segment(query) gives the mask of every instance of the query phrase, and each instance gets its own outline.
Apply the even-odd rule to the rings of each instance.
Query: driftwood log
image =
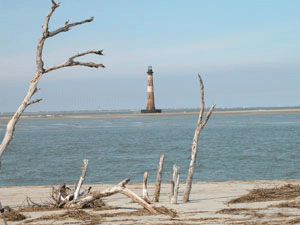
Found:
[[[191,159],[190,163],[187,177],[186,182],[186,186],[183,198],[183,202],[188,202],[192,186],[192,182],[194,171],[197,153],[198,147],[198,142],[200,131],[204,128],[212,113],[214,109],[215,105],[212,105],[210,109],[207,113],[206,115],[206,119],[202,122],[203,117],[205,104],[204,99],[204,87],[202,79],[200,75],[198,73],[198,77],[200,82],[200,89],[201,105],[197,125],[194,136],[193,141],[191,155]]]
[[[2,142],[0,146],[0,160],[2,155],[7,148],[10,142],[13,138],[15,127],[20,117],[28,106],[39,102],[43,99],[32,100],[33,95],[39,90],[37,86],[39,82],[43,75],[51,71],[59,69],[66,67],[79,66],[84,66],[93,68],[106,67],[102,64],[98,64],[93,62],[86,62],[74,61],[78,58],[87,55],[91,54],[102,55],[102,50],[89,50],[75,55],[70,57],[64,62],[58,65],[51,66],[47,68],[44,68],[44,63],[42,58],[43,48],[44,44],[47,39],[63,32],[69,31],[71,27],[74,27],[82,24],[92,22],[94,17],[78,22],[70,23],[66,21],[63,26],[55,30],[51,31],[49,29],[49,22],[51,17],[54,12],[60,5],[60,3],[58,3],[53,0],[51,0],[52,5],[48,13],[42,26],[42,34],[38,42],[36,53],[36,72],[30,83],[29,89],[28,90],[19,107],[7,124],[5,133]]]
[[[117,185],[111,188],[107,189],[103,191],[95,191],[91,192],[90,189],[80,192],[81,187],[86,174],[87,167],[88,163],[88,159],[84,159],[81,167],[82,169],[81,175],[78,183],[74,189],[68,187],[65,184],[53,189],[52,194],[52,198],[56,205],[60,208],[84,208],[90,203],[98,199],[108,197],[115,194],[120,193],[130,198],[135,202],[147,209],[150,213],[156,214],[158,213],[148,202],[141,198],[136,194],[125,186],[129,183],[130,179],[128,178],[124,180]],[[146,172],[144,177],[148,178]],[[147,182],[147,178],[145,181]]]

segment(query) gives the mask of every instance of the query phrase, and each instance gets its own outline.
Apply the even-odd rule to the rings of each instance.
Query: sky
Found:
[[[76,67],[66,68],[45,74],[38,86],[40,89],[33,99],[43,98],[42,102],[29,106],[26,111],[52,111],[91,110],[144,109],[146,105],[147,68],[150,64],[153,68],[154,78],[155,106],[160,109],[173,108],[200,108],[200,98],[198,73],[202,76],[205,88],[205,102],[207,107],[213,104],[218,108],[247,107],[275,107],[300,106],[300,13],[300,0],[256,0],[250,1],[226,0],[191,0],[187,1],[173,0],[112,0],[108,1],[98,0],[61,0],[61,5],[56,10],[50,20],[50,31],[62,27],[67,19],[71,23],[87,19],[94,15],[93,22],[74,27],[69,31],[47,39],[44,47],[43,58],[46,67],[62,63],[72,55],[91,49],[104,49],[104,56],[83,56],[82,61],[94,61],[105,65],[106,69],[98,68]],[[41,26],[51,6],[51,0],[0,0],[0,112],[14,112],[22,101],[36,70],[35,57],[36,46],[41,34]]]

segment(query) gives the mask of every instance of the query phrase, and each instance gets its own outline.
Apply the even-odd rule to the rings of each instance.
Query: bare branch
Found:
[[[51,71],[59,69],[64,67],[79,66],[85,66],[93,68],[97,68],[101,67],[104,68],[106,67],[102,64],[97,64],[93,62],[82,62],[74,61],[75,57],[76,58],[90,54],[104,55],[102,54],[103,50],[88,50],[88,51],[81,53],[79,53],[71,57],[63,63],[55,66],[50,67],[45,69],[44,73],[47,73]]]
[[[200,84],[200,91],[201,105],[200,110],[198,123],[202,121],[203,116],[205,107],[204,96],[204,85],[201,77],[199,73],[198,76]]]
[[[88,50],[88,51],[81,53],[79,53],[69,58],[70,61],[72,61],[76,58],[89,54],[92,54],[103,55],[103,50]]]
[[[43,100],[44,99],[38,99],[36,100],[31,101],[28,103],[27,104],[28,107],[29,105],[37,103]]]
[[[214,106],[213,104],[208,112],[207,112],[205,121],[202,123],[202,127],[204,127],[209,119],[216,105],[215,103]]]
[[[130,182],[130,178],[127,178],[125,179],[118,184],[118,186],[125,188],[126,185]]]
[[[60,4],[55,2],[54,0],[51,0],[52,4],[52,5],[47,15],[46,16],[44,23],[42,26],[42,34],[39,40],[36,53],[36,61],[37,67],[36,74],[32,80],[32,82],[35,82],[39,80],[44,70],[43,65],[44,67],[44,63],[42,59],[42,53],[44,44],[49,32],[48,33],[49,23],[50,19],[53,13],[57,7],[59,7]]]
[[[56,8],[58,8],[60,5],[60,3],[57,3],[53,0],[51,0],[52,4],[51,8],[46,16],[44,23],[42,27],[43,27],[43,29],[42,33],[44,37],[46,37],[48,32],[49,24],[50,19],[52,15]]]
[[[56,35],[62,32],[66,32],[70,30],[71,27],[86,23],[91,22],[92,22],[94,18],[93,16],[88,19],[78,22],[76,22],[69,24],[67,20],[64,25],[64,26],[53,31],[48,33],[47,36],[47,37],[51,37]]]

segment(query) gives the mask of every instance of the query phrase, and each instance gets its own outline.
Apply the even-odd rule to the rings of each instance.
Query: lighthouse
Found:
[[[153,74],[152,65],[148,67],[147,76],[147,102],[146,109],[140,111],[143,113],[161,113],[161,109],[155,109],[154,96],[153,76]]]

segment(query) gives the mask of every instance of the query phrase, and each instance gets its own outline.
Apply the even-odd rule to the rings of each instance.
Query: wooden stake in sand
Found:
[[[148,172],[146,171],[144,172],[143,183],[143,200],[144,200],[148,203],[149,203],[150,205],[151,201],[148,194],[147,186]]]
[[[177,204],[178,197],[179,183],[179,167],[175,166],[177,165],[175,163],[173,166],[173,178],[171,180],[171,185],[170,202],[172,204]]]
[[[153,202],[159,202],[160,191],[161,187],[162,174],[163,170],[163,165],[165,156],[164,152],[162,152],[158,166],[156,182],[156,185],[154,195]]]

